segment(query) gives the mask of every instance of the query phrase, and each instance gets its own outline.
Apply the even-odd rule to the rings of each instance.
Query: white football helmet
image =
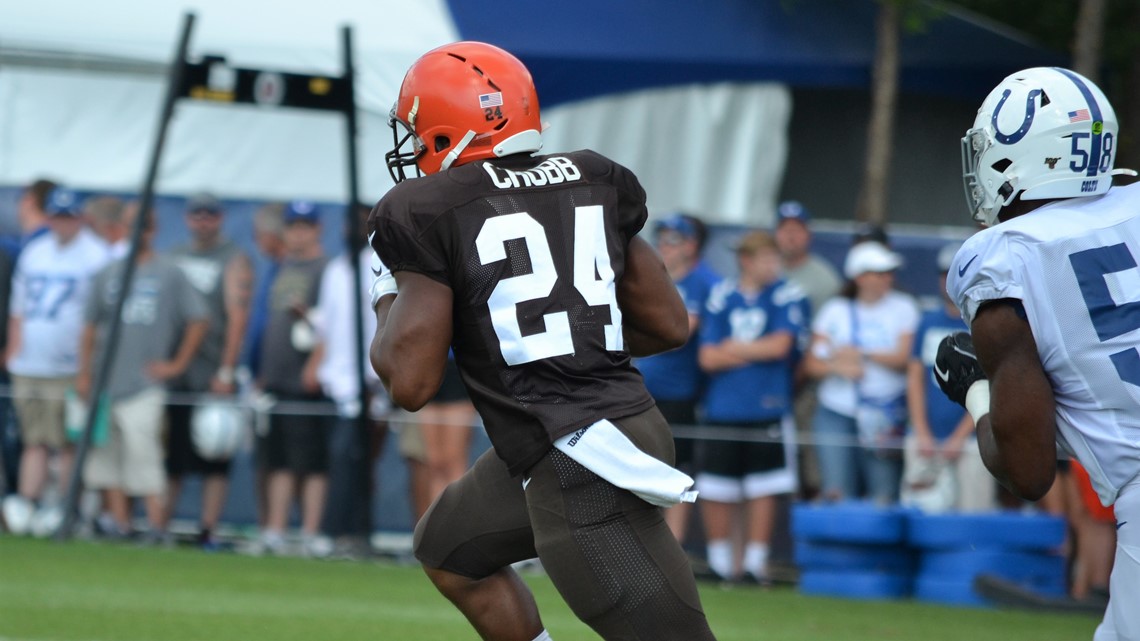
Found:
[[[1118,122],[1113,108],[1101,90],[1087,78],[1067,69],[1042,67],[1024,70],[1008,76],[988,95],[979,109],[973,126],[962,140],[963,176],[967,203],[974,220],[992,226],[998,221],[998,211],[1019,196],[1024,200],[1036,200],[1101,195],[1111,188],[1113,174],[1136,174],[1130,170],[1114,170],[1118,138]]]
[[[233,400],[222,397],[206,399],[194,408],[191,420],[191,441],[198,454],[204,459],[210,461],[221,461],[228,460],[234,456],[244,441],[248,423],[248,411],[242,406],[234,404]]]

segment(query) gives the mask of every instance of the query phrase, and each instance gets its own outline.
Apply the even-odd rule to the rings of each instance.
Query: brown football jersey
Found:
[[[571,153],[479,161],[396,185],[377,205],[370,216],[371,245],[393,272],[414,270],[449,286],[453,292],[453,353],[496,452],[516,475],[536,463],[558,437],[604,418],[616,419],[642,412],[654,404],[623,343],[616,285],[624,273],[627,244],[646,222],[645,192],[631,171],[590,150]]]

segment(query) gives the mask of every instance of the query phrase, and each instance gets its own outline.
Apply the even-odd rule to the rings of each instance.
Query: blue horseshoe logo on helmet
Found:
[[[1021,140],[1027,133],[1034,119],[1036,106],[1035,98],[1042,93],[1042,89],[1034,89],[1030,91],[1026,99],[1026,110],[1025,117],[1019,129],[1010,134],[1003,134],[998,127],[998,117],[1000,110],[1011,94],[1011,90],[1006,89],[994,110],[991,121],[995,134],[995,139],[1002,144],[1013,144]]]

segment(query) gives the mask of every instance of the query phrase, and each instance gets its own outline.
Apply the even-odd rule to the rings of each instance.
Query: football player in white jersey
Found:
[[[1114,168],[1119,129],[1114,110],[1100,89],[1085,77],[1062,68],[1033,68],[1009,76],[988,95],[962,141],[966,195],[973,217],[989,226],[965,242],[952,263],[947,288],[972,332],[951,335],[940,345],[934,372],[947,396],[965,406],[975,420],[981,453],[990,472],[1013,493],[1032,501],[1046,494],[1054,480],[1058,445],[1087,468],[1102,503],[1116,506],[1117,546],[1107,611],[1094,636],[1095,641],[1140,640],[1140,609],[1134,606],[1140,590],[1140,243],[1140,185],[1112,186],[1113,176],[1137,172]]]

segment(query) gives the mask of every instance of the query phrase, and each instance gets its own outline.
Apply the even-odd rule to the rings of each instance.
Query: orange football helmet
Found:
[[[398,98],[390,113],[389,124],[392,128],[394,148],[384,156],[392,178],[397,183],[407,178],[405,167],[416,166],[418,175],[429,174],[476,160],[541,150],[542,128],[537,94],[530,73],[518,59],[500,48],[480,42],[465,41],[441,46],[421,56],[406,73]]]

